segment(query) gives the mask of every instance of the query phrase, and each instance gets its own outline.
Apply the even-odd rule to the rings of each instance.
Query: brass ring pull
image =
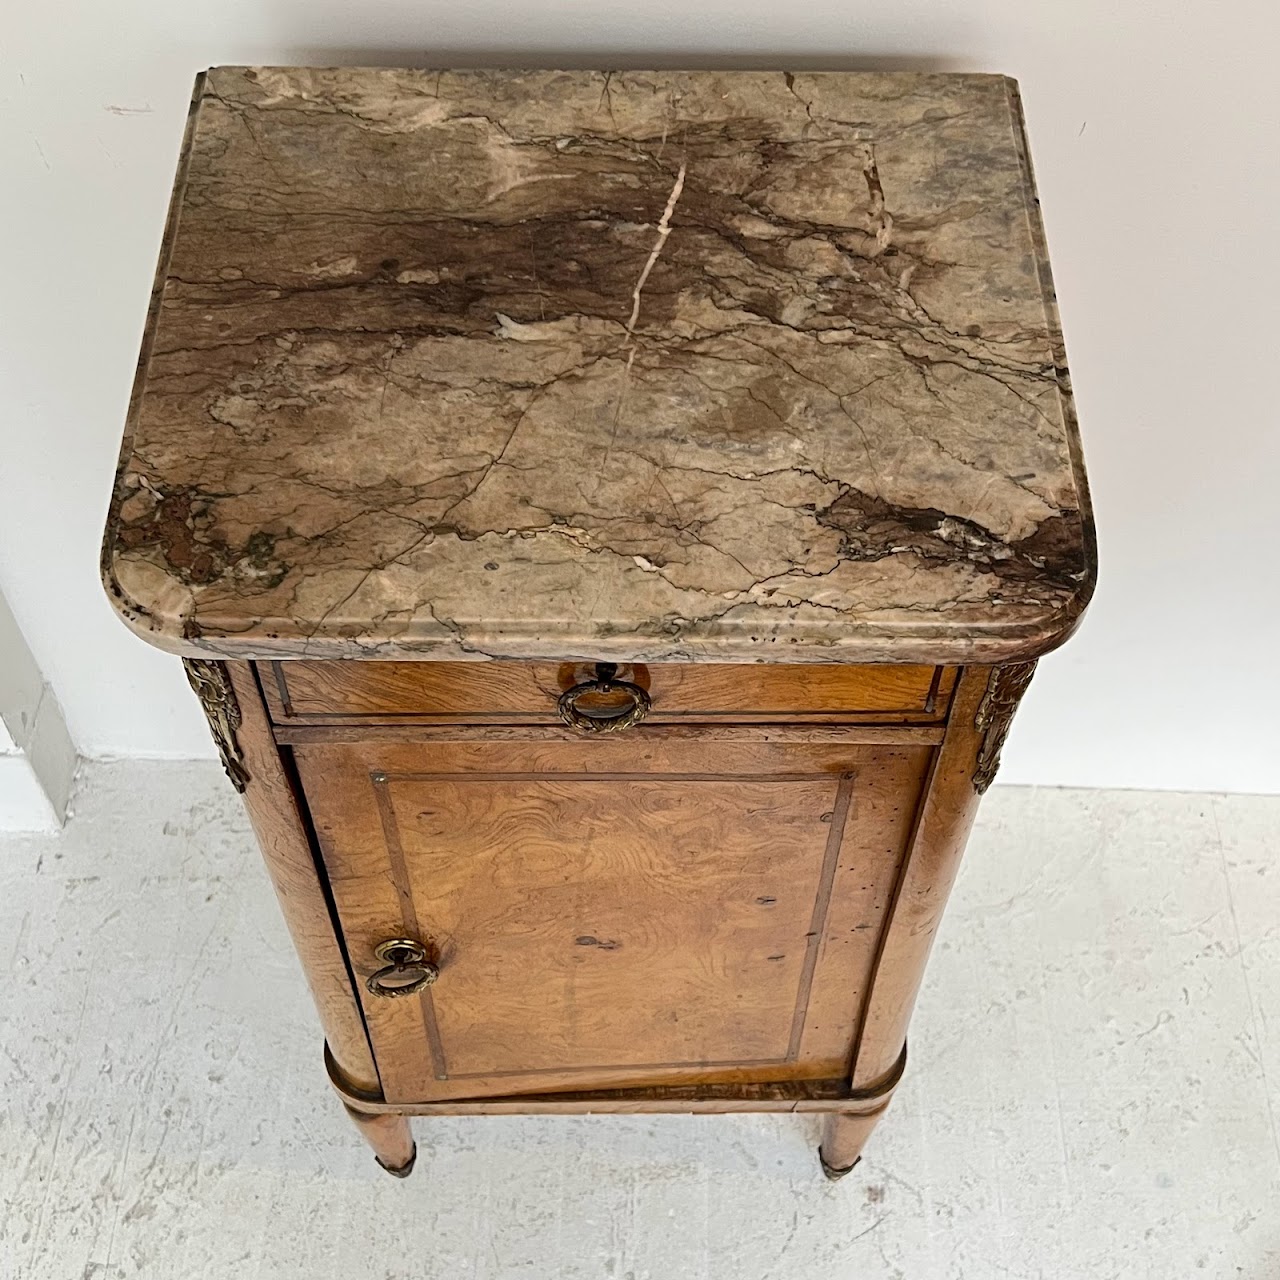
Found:
[[[366,984],[369,992],[376,996],[390,998],[414,995],[435,982],[439,975],[439,967],[427,958],[427,949],[420,943],[411,939],[392,939],[377,945],[374,953],[377,958],[388,963],[369,977]]]
[[[647,692],[637,684],[616,679],[617,666],[612,663],[596,663],[594,680],[580,682],[562,694],[558,702],[560,719],[569,726],[591,733],[616,732],[639,723],[651,710],[651,701]]]

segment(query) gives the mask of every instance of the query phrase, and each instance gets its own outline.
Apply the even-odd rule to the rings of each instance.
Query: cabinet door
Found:
[[[532,731],[522,740],[347,743],[296,747],[296,757],[353,966],[386,1098],[399,1102],[571,1089],[837,1078],[848,1070],[860,1011],[931,749],[743,740],[709,731],[672,740],[656,732],[613,739],[540,738]],[[365,987],[379,943],[400,936],[426,943],[441,970],[435,984],[408,998],[375,997]]]

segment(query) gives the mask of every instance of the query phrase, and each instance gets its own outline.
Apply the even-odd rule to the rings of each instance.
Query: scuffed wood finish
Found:
[[[889,1105],[887,1099],[872,1110],[863,1112],[832,1112],[826,1118],[819,1151],[820,1161],[824,1172],[829,1179],[836,1180],[848,1174],[860,1160],[862,1151],[872,1132]]]
[[[468,1116],[534,1114],[557,1115],[608,1114],[742,1114],[759,1112],[809,1114],[863,1114],[884,1111],[884,1099],[850,1093],[847,1079],[770,1082],[715,1083],[683,1087],[657,1086],[637,1089],[569,1091],[490,1098],[443,1099],[428,1102],[396,1103],[367,1099],[351,1093],[329,1066],[333,1085],[344,1104],[368,1114],[388,1114],[410,1116]]]
[[[243,797],[291,936],[309,982],[327,1044],[347,1081],[357,1089],[376,1094],[380,1086],[364,1025],[330,913],[297,798],[279,757],[255,675],[249,664],[232,662],[225,664],[242,715],[238,736],[248,775]]]
[[[680,741],[709,740],[724,742],[796,743],[899,746],[940,744],[946,732],[942,726],[923,726],[863,724],[843,725],[769,723],[740,725],[716,725],[714,730],[686,723],[646,723],[625,731],[625,740],[634,743],[658,740]],[[274,730],[277,743],[296,745],[431,742],[506,742],[527,741],[530,727],[522,725],[425,725],[417,724],[346,722],[340,725],[285,725]],[[582,742],[582,731],[560,726],[539,729],[541,741]]]
[[[963,670],[953,702],[950,722],[941,748],[937,752],[876,967],[869,1003],[856,1053],[852,1082],[855,1089],[872,1087],[892,1070],[902,1051],[911,1014],[927,960],[980,799],[973,782],[981,742],[976,716],[991,674],[989,668],[973,667]]]
[[[353,964],[363,981],[378,966],[375,945],[391,936],[417,937],[436,951],[441,978],[418,999],[362,998],[387,1099],[405,1101],[614,1085],[821,1078],[849,1070],[849,1054],[889,893],[914,814],[929,749],[724,742],[711,730],[704,739],[547,742],[531,729],[527,742],[300,747],[297,756]]]
[[[262,664],[261,671],[272,715],[278,722],[329,723],[353,719],[366,723],[390,720],[527,722],[557,724],[557,699],[574,684],[594,678],[593,664],[505,662],[482,663],[394,662],[360,663],[328,661]],[[625,664],[616,675],[645,689],[653,700],[648,723],[691,720],[812,722],[817,720],[942,722],[956,678],[956,669],[926,666],[702,665],[666,663],[653,665]]]
[[[416,1159],[416,1145],[413,1139],[409,1120],[402,1114],[387,1112],[372,1112],[346,1101],[344,1105],[348,1115],[374,1152],[377,1163],[386,1171],[397,1177],[406,1177],[412,1172]]]
[[[520,72],[216,68],[200,83],[103,553],[107,586],[122,617],[154,643],[182,653],[238,657],[499,657],[630,662],[1005,662],[1031,659],[1071,633],[1093,589],[1094,537],[1066,367],[1016,87],[1002,76],[761,72]]]

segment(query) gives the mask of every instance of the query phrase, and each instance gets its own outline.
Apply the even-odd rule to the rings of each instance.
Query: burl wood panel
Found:
[[[506,662],[479,663],[302,661],[262,664],[261,671],[269,703],[276,720],[323,724],[354,718],[373,721],[517,721],[555,723],[557,698],[575,683],[593,678],[594,665],[578,663]],[[644,687],[653,700],[649,721],[704,719],[815,721],[873,719],[912,722],[936,722],[944,719],[956,676],[956,669],[917,665],[841,666],[660,663],[622,665],[617,676]]]
[[[420,998],[387,1000],[361,994],[389,1102],[591,1087],[832,1077],[847,1073],[860,1010],[897,867],[907,840],[930,749],[722,742],[710,730],[703,741],[475,743],[299,747],[296,753],[353,963],[363,978],[378,966],[373,947],[390,936],[418,936],[438,947],[441,979]]]

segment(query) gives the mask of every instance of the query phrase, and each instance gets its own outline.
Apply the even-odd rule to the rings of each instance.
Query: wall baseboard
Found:
[[[22,753],[0,754],[0,833],[50,833],[60,831],[65,817],[65,808],[61,814],[55,808],[34,770],[29,759]]]

